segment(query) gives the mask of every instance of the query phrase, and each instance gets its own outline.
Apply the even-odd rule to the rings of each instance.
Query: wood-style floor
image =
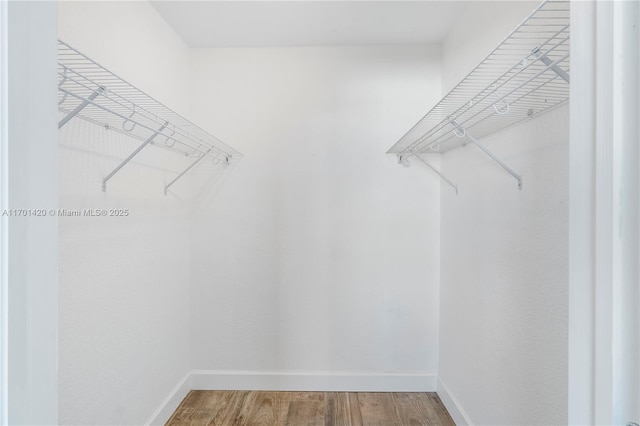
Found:
[[[268,425],[305,426],[382,426],[455,425],[436,393],[354,393],[332,392],[278,392],[256,391],[191,391],[185,398],[167,423],[167,426],[187,425],[246,426]]]

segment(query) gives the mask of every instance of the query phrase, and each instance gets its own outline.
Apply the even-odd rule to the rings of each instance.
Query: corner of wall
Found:
[[[437,393],[449,413],[457,426],[470,426],[474,425],[469,416],[462,406],[460,402],[444,383],[441,377],[437,377]]]
[[[192,389],[192,373],[190,370],[185,376],[174,388],[144,424],[147,425],[164,425],[171,417],[182,401]]]

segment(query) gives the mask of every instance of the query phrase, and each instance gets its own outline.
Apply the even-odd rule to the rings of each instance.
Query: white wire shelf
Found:
[[[65,116],[59,121],[58,128],[62,127],[73,118],[79,118],[129,136],[143,142],[138,148],[103,179],[102,189],[106,192],[106,183],[148,144],[164,148],[185,156],[193,158],[193,162],[181,173],[165,186],[165,195],[170,187],[203,159],[209,157],[214,164],[227,165],[239,160],[243,155],[239,152],[108,70],[67,44],[58,40],[58,109]]]
[[[543,2],[474,69],[407,132],[387,153],[398,155],[400,162],[406,165],[406,160],[412,156],[425,163],[418,155],[428,153],[443,153],[467,143],[472,142],[518,180],[518,187],[522,186],[522,179],[476,140],[565,103],[569,98],[570,63],[569,28],[569,0],[549,0]]]

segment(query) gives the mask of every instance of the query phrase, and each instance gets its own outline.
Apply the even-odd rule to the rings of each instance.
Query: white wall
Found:
[[[503,40],[507,37],[514,28],[539,5],[540,1],[473,1],[468,3],[461,15],[442,45],[442,60],[443,74],[442,85],[443,95],[447,93],[458,83]]]
[[[439,183],[420,167],[403,168],[384,153],[440,94],[439,51],[433,47],[412,47],[356,48],[222,49],[193,51],[194,118],[206,123],[224,139],[231,140],[246,155],[215,195],[216,203],[196,211],[193,228],[192,364],[195,369],[224,371],[232,376],[228,383],[239,385],[241,373],[258,372],[273,376],[266,381],[271,388],[295,387],[292,383],[325,388],[360,387],[364,381],[381,388],[409,386],[433,388],[437,369],[439,252]],[[346,385],[336,376],[362,370],[366,372]],[[375,378],[384,373],[409,373],[406,379]],[[219,386],[221,378],[214,374],[205,386]],[[306,378],[304,374],[320,374],[322,383]],[[282,373],[293,371],[299,380],[283,377]]]
[[[60,38],[189,117],[247,154],[237,167],[222,175],[200,166],[187,180],[196,184],[196,205],[158,195],[157,187],[183,165],[162,153],[146,149],[111,181],[106,195],[99,191],[100,181],[136,144],[115,133],[73,119],[60,133],[60,208],[129,208],[130,218],[61,218],[60,423],[141,423],[191,368],[231,372],[231,386],[241,386],[233,372],[240,370],[260,373],[302,371],[322,377],[316,386],[396,387],[400,389],[434,389],[437,367],[439,252],[439,184],[420,168],[403,169],[383,153],[440,95],[439,51],[433,47],[235,50],[188,51],[145,2],[63,2],[60,6]],[[196,383],[214,387],[220,383],[215,379]],[[288,386],[270,381],[269,387]]]
[[[519,192],[513,178],[471,145],[444,154],[441,168],[460,185],[458,197],[443,185],[441,200],[441,292],[439,392],[458,424],[564,424],[567,420],[568,196],[568,107],[558,109],[485,138],[482,143],[523,177],[523,190]],[[474,49],[486,46],[479,60],[532,10],[512,2],[499,2],[490,9],[467,13],[444,44],[443,76],[464,75],[471,68],[459,58],[466,58],[469,46],[460,40],[470,40]],[[508,27],[499,37],[487,28]],[[476,18],[483,15],[500,17],[494,20]]]
[[[443,156],[442,168],[460,184],[458,197],[420,165],[405,169],[383,153],[449,88],[475,65],[533,8],[515,2],[471,6],[444,44],[441,75],[439,50],[430,46],[187,50],[146,2],[86,3],[61,3],[59,36],[244,152],[244,159],[221,177],[198,168],[190,181],[210,180],[211,188],[200,192],[194,209],[177,198],[163,198],[152,187],[180,169],[180,161],[149,151],[115,178],[106,195],[99,192],[100,179],[129,151],[130,141],[74,120],[61,132],[61,207],[129,207],[133,217],[98,220],[61,218],[61,423],[141,423],[191,368],[198,370],[197,387],[240,387],[352,389],[435,389],[435,375],[473,423],[563,423],[566,418],[566,287],[567,109],[561,109],[486,139],[485,143],[525,178],[523,192],[518,192],[512,179],[470,147]]]
[[[8,284],[3,307],[3,344],[7,363],[4,387],[8,386],[6,424],[18,425],[55,424],[57,417],[57,383],[58,257],[58,225],[55,216],[9,216],[4,218],[8,226],[7,245],[1,250],[8,257],[2,266]],[[2,129],[7,143],[3,148],[5,176],[8,180],[3,206],[8,209],[43,210],[55,209],[57,204],[56,121],[55,109],[56,101],[55,71],[56,67],[56,4],[52,2],[9,2],[4,10],[8,12],[7,44],[8,76],[6,98],[11,110],[7,112],[7,127]]]
[[[163,185],[186,166],[185,159],[150,146],[110,180],[106,193],[101,192],[101,179],[138,146],[140,142],[74,118],[59,132],[60,208],[129,209],[129,217],[60,217],[60,224],[60,424],[143,424],[189,371],[189,304],[190,286],[188,206],[177,197],[162,195]],[[59,37],[74,47],[181,113],[188,115],[188,62],[186,47],[147,2],[61,2],[59,8]]]
[[[59,38],[97,62],[105,65],[108,69],[181,114],[188,117],[190,112],[189,91],[189,69],[188,50],[182,40],[147,1],[128,1],[61,1],[59,7]]]

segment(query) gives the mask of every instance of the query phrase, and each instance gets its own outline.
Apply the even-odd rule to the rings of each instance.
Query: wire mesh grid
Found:
[[[64,115],[61,124],[75,116],[117,132],[123,133],[140,140],[147,140],[152,137],[154,145],[196,158],[207,156],[212,157],[215,162],[221,161],[228,162],[241,158],[242,154],[135,87],[62,41],[58,40],[58,109]]]
[[[557,0],[547,0],[537,8],[473,70],[396,143],[388,152],[400,155],[430,152],[445,152],[461,145],[467,131],[478,139],[564,103],[569,97],[569,73],[570,69],[569,40],[569,1]]]

